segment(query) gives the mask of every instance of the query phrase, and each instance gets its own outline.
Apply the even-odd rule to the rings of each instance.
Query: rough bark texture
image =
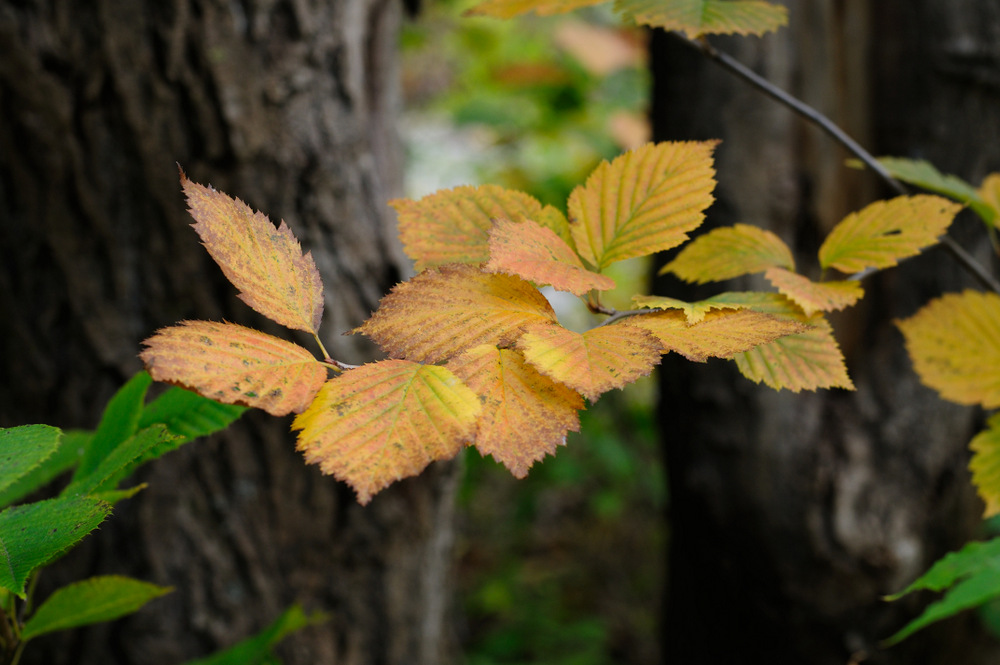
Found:
[[[178,181],[177,162],[193,180],[216,186],[289,224],[316,258],[326,286],[325,336],[330,353],[349,362],[361,362],[372,350],[339,333],[362,322],[402,271],[387,199],[398,192],[401,159],[393,122],[397,106],[395,44],[400,8],[395,0],[174,0],[71,2],[35,0],[0,4],[0,331],[0,426],[40,422],[66,427],[94,427],[107,398],[136,370],[140,341],[162,326],[193,317],[263,324],[238,300],[191,232]],[[155,463],[143,478],[151,488],[119,506],[113,519],[44,579],[45,587],[98,572],[129,574],[177,589],[127,621],[40,640],[26,651],[24,663],[177,663],[234,642],[263,627],[293,601],[333,614],[330,622],[292,639],[284,654],[288,663],[439,663],[455,467],[440,464],[422,478],[401,483],[361,509],[344,487],[303,464],[285,420],[250,415],[224,435],[189,446]]]
[[[670,479],[672,547],[664,640],[667,662],[767,662],[773,664],[907,663],[996,662],[997,651],[970,615],[933,627],[890,650],[879,650],[878,641],[896,630],[920,608],[912,602],[885,604],[879,597],[900,589],[944,553],[973,536],[982,508],[969,485],[966,444],[982,422],[980,412],[945,403],[916,380],[892,320],[911,315],[924,301],[943,292],[978,286],[942,251],[936,250],[867,282],[864,303],[834,320],[857,390],[795,395],[753,386],[725,362],[699,366],[666,358],[662,369],[664,442]],[[972,0],[951,3],[853,0],[790,1],[791,27],[765,38],[717,39],[714,43],[834,119],[875,153],[927,158],[943,170],[976,182],[989,170],[1000,169],[1000,95],[996,75],[1000,54],[1000,10],[996,3]],[[707,227],[748,221],[774,230],[795,248],[800,268],[812,271],[820,239],[843,215],[887,194],[872,177],[843,168],[846,153],[813,127],[673,39],[661,34],[654,39],[654,131],[658,140],[724,138],[717,154],[719,186]],[[954,235],[968,247],[983,239],[978,222],[965,213]],[[702,292],[663,280],[660,291],[691,296]]]

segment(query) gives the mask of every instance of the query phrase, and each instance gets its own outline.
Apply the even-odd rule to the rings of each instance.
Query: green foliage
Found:
[[[253,637],[245,640],[229,648],[202,659],[190,661],[184,665],[267,665],[279,662],[272,652],[273,647],[290,634],[301,629],[327,621],[329,617],[321,613],[306,614],[298,604],[290,607],[269,626]]]

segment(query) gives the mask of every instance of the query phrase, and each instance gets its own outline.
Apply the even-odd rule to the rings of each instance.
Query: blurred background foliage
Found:
[[[593,665],[658,662],[657,634],[664,576],[666,486],[651,413],[654,384],[648,377],[624,391],[608,393],[581,414],[581,433],[571,434],[566,447],[533,468],[527,479],[518,481],[491,459],[468,450],[459,507],[457,639],[466,665]],[[645,33],[624,27],[609,13],[594,9],[556,17],[522,17],[515,21],[461,17],[471,2],[444,1],[427,4],[403,30],[404,137],[407,147],[407,195],[416,198],[442,188],[489,182],[524,191],[565,211],[566,197],[601,162],[648,141]],[[645,261],[630,261],[614,266],[618,289],[607,298],[615,307],[626,307],[631,294],[646,292],[649,267]],[[548,293],[564,325],[581,331],[596,322],[577,298]]]

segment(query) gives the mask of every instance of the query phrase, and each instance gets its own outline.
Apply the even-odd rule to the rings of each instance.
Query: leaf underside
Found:
[[[661,274],[669,272],[686,281],[701,284],[709,282],[726,280],[767,270],[774,266],[794,271],[794,260],[790,249],[777,235],[770,231],[746,224],[737,224],[730,227],[721,227],[699,236],[681,250],[675,258],[661,269]]]
[[[787,25],[787,9],[783,6],[766,2],[746,0],[616,0],[615,9],[635,19],[637,23],[683,32],[692,39],[704,34],[723,34],[760,35]]]
[[[814,282],[799,274],[780,268],[770,268],[765,273],[765,278],[784,295],[800,306],[807,316],[822,311],[836,311],[854,305],[865,293],[859,281],[853,280]]]

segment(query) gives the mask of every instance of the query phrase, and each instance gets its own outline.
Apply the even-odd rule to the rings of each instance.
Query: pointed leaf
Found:
[[[141,430],[111,451],[94,470],[74,479],[62,492],[63,496],[91,494],[101,489],[113,489],[117,482],[131,473],[136,467],[138,462],[151,450],[174,438],[161,423]]]
[[[527,362],[543,374],[573,389],[594,401],[603,393],[614,388],[621,388],[643,375],[647,375],[660,360],[659,344],[647,331],[625,324],[616,324],[592,329],[582,334],[554,325],[531,327],[517,342],[517,348],[523,352]]]
[[[717,228],[693,240],[670,262],[661,269],[660,274],[670,272],[688,282],[703,283],[726,280],[741,276],[764,271],[772,267],[780,267],[794,270],[794,260],[790,249],[776,234],[752,225],[737,224],[730,227]]]
[[[254,636],[242,641],[227,649],[212,654],[206,658],[189,661],[184,665],[265,665],[272,662],[271,650],[289,634],[307,627],[328,621],[329,616],[321,613],[306,614],[298,604],[290,607],[269,626]]]
[[[323,310],[323,292],[320,276],[310,252],[303,254],[300,245],[284,221],[276,228],[264,214],[254,211],[241,200],[231,198],[220,191],[189,181],[182,171],[181,181],[192,215],[196,221],[193,226],[209,253],[220,267],[227,278],[240,291],[239,296],[244,302],[259,313],[288,328],[316,333],[321,322]]]
[[[539,373],[524,361],[523,356],[518,352],[489,345],[482,345],[469,350],[449,362],[446,366],[480,397],[484,408],[479,420],[474,445],[484,455],[491,455],[508,468],[515,477],[524,478],[535,461],[539,461],[547,454],[555,454],[557,446],[564,445],[568,431],[579,431],[578,410],[584,406],[580,395]]]
[[[975,436],[970,443],[970,448],[974,454],[969,465],[972,476],[973,483],[976,487],[979,495],[985,503],[984,519],[1000,513],[1000,414],[993,414],[987,422],[987,428]]]
[[[664,351],[674,351],[693,361],[704,362],[709,357],[728,358],[785,336],[800,333],[809,327],[801,322],[750,310],[725,310],[709,312],[700,323],[690,324],[683,312],[671,311],[658,312],[631,317],[630,324],[650,331],[660,342]]]
[[[383,299],[377,312],[354,332],[360,332],[372,338],[391,357],[431,363],[446,360],[466,349],[483,344],[502,346],[511,344],[521,333],[521,328],[534,323],[555,322],[556,318],[551,306],[541,293],[528,282],[513,276],[486,273],[472,266],[452,265],[424,272],[407,282],[399,284]]]
[[[683,31],[691,40],[703,34],[723,34],[760,35],[787,25],[787,9],[780,5],[766,2],[747,0],[616,0],[615,9],[633,18],[637,23],[672,30]]]
[[[876,201],[858,212],[850,214],[831,231],[819,250],[819,261],[824,268],[834,268],[845,273],[855,273],[870,267],[885,268],[897,265],[898,260],[917,255],[923,248],[936,244],[940,235],[945,233],[961,206],[936,196],[920,195],[911,197],[903,196],[886,201]]]
[[[208,398],[229,404],[239,404],[262,409],[275,416],[304,411],[327,377],[327,370],[309,351],[295,344],[259,331],[234,324],[202,321],[184,321],[178,326],[162,329],[143,343],[147,347],[140,355],[152,378],[193,390]]]
[[[93,436],[93,432],[81,430],[67,430],[62,433],[57,450],[37,466],[0,492],[0,507],[11,505],[31,493],[43,487],[57,477],[72,468],[78,463],[88,446]]]
[[[552,231],[532,221],[514,222],[507,220],[498,220],[492,229],[489,240],[490,258],[484,269],[489,272],[499,272],[518,276],[539,285],[549,285],[557,290],[569,292],[581,296],[593,289],[606,290],[615,288],[615,283],[611,278],[587,270],[573,249]]]
[[[991,173],[986,176],[980,186],[977,192],[982,202],[981,208],[973,207],[978,214],[989,224],[996,226],[998,218],[1000,218],[1000,173]]]
[[[856,303],[864,294],[863,288],[857,280],[832,281],[816,283],[799,274],[780,268],[770,268],[765,273],[765,278],[783,294],[799,305],[808,317],[819,311],[835,311],[843,309]]]
[[[28,425],[11,428],[0,428],[0,491],[5,490],[40,465],[54,454],[59,446],[61,430],[45,425]]]
[[[649,144],[598,166],[583,185],[573,190],[568,203],[571,231],[579,254],[599,270],[615,262],[672,248],[688,239],[687,233],[700,225],[704,218],[703,211],[713,202],[712,191],[715,185],[712,153],[717,141]]]
[[[176,387],[172,387],[163,393],[144,408],[139,424],[139,429],[162,423],[171,435],[159,446],[152,449],[139,460],[139,464],[158,458],[197,438],[209,435],[226,428],[246,411],[246,407],[218,402],[191,391]]]
[[[742,309],[742,305],[719,301],[714,297],[692,303],[664,296],[636,295],[631,299],[637,308],[662,309],[682,309],[688,324],[698,323],[703,320],[709,311],[721,309]]]
[[[986,408],[1000,407],[1000,296],[968,290],[960,294],[947,294],[928,303],[910,318],[896,322],[904,336],[907,349],[922,383],[938,391],[942,398],[962,404],[979,404]]]
[[[116,393],[108,403],[102,415],[101,421],[74,473],[74,479],[82,477],[92,472],[113,450],[137,431],[147,391],[152,382],[151,377],[145,372],[138,372],[121,388]]]
[[[534,12],[540,16],[546,16],[569,12],[584,7],[602,3],[608,0],[486,0],[466,11],[464,15],[469,16],[491,16],[497,18],[508,19],[525,13]]]
[[[318,464],[323,472],[347,483],[355,489],[360,503],[367,504],[373,495],[393,482],[420,473],[431,461],[453,458],[473,437],[481,406],[477,396],[446,368],[399,360],[386,360],[354,369],[326,382],[310,408],[294,419],[293,430],[301,430],[296,447],[304,453],[307,462]]]
[[[68,585],[53,592],[24,625],[21,637],[24,642],[44,634],[96,623],[110,621],[135,612],[152,600],[172,591],[172,589],[120,576],[98,576]]]

